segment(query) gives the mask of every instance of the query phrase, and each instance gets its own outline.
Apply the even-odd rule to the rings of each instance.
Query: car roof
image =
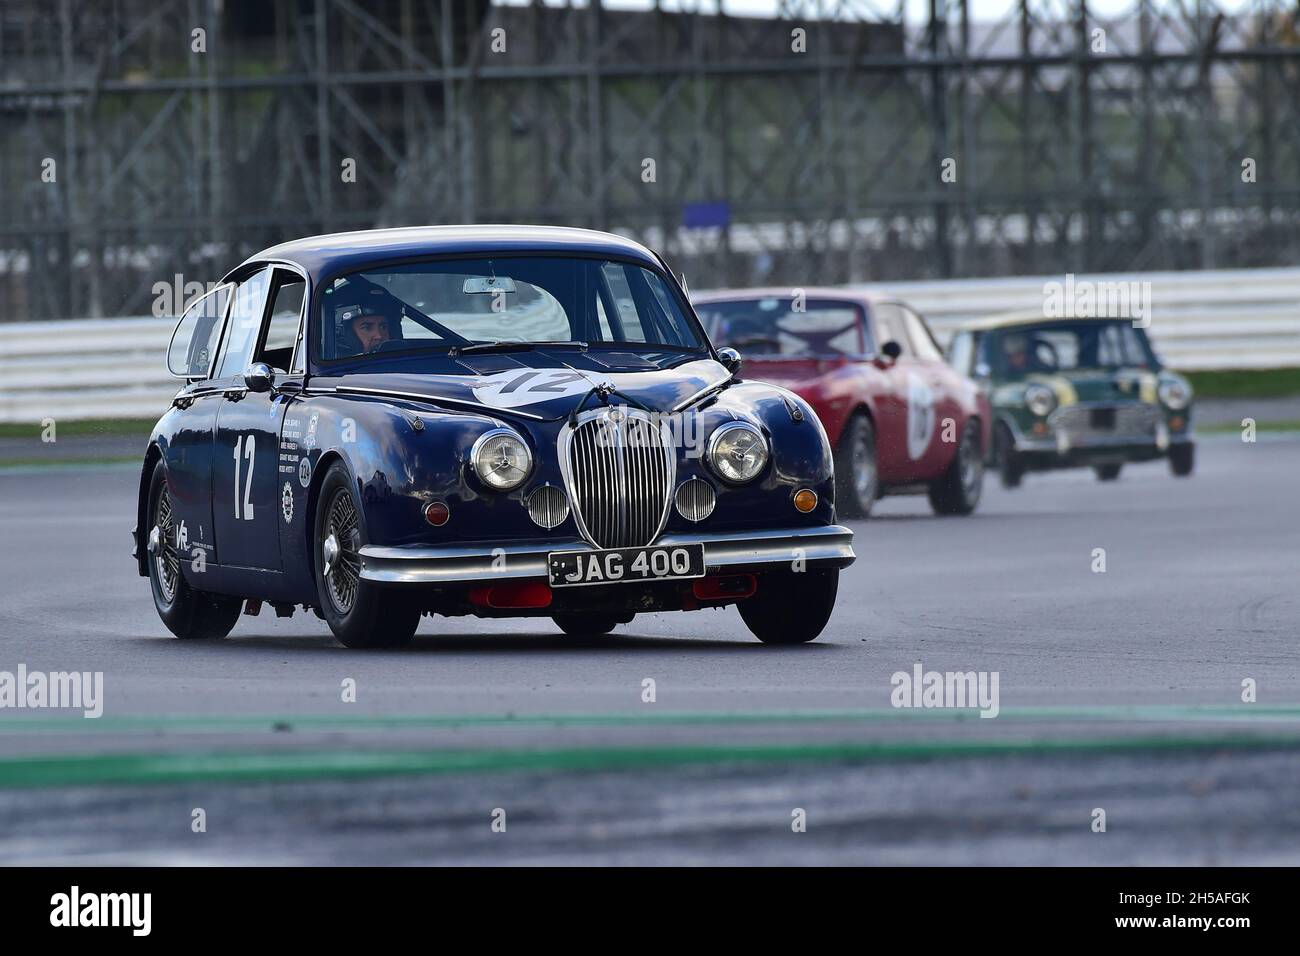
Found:
[[[501,224],[497,225],[450,225],[367,230],[311,236],[272,246],[248,258],[231,275],[252,263],[280,261],[298,265],[316,281],[328,276],[357,270],[374,263],[449,254],[478,255],[529,252],[609,255],[635,259],[658,268],[663,264],[650,250],[635,241],[609,233],[570,227]]]
[[[878,302],[901,300],[883,291],[836,287],[790,286],[713,290],[690,295],[692,302],[698,304],[721,301],[754,301],[767,298],[792,298],[797,288],[804,293],[806,299],[826,299],[847,301],[867,305]]]
[[[1005,312],[968,321],[958,326],[957,331],[989,331],[1020,326],[1086,322],[1129,321],[1123,317],[1117,316],[1045,316],[1041,309]]]

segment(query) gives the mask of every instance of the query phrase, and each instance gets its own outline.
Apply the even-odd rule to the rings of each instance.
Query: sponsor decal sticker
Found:
[[[292,486],[290,482],[285,482],[282,492],[282,497],[281,501],[282,513],[286,524],[291,524],[294,511],[294,496]]]

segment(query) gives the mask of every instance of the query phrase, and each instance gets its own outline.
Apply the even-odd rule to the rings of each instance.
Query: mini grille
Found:
[[[548,530],[559,526],[568,516],[570,510],[567,498],[561,489],[552,485],[544,485],[531,493],[526,502],[529,516],[537,525]]]
[[[597,549],[639,547],[651,544],[661,529],[670,506],[676,464],[674,447],[666,431],[643,413],[619,407],[600,409],[580,418],[577,427],[563,426],[560,441],[560,457],[564,475],[580,530]]]
[[[697,478],[693,478],[679,486],[675,496],[676,508],[683,517],[693,522],[703,521],[712,513],[716,505],[716,493],[712,486],[707,482]]]
[[[1063,431],[1077,444],[1093,439],[1129,439],[1140,440],[1153,438],[1163,415],[1158,406],[1141,403],[1128,403],[1115,405],[1075,404],[1057,409],[1048,419],[1049,425],[1056,431]]]

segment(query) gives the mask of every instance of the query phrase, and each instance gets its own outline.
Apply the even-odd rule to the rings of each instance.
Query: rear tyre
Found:
[[[879,483],[876,453],[876,438],[871,419],[860,411],[853,415],[846,427],[834,456],[837,510],[842,517],[856,519],[867,518],[879,492]]]
[[[242,599],[200,591],[188,584],[181,569],[181,558],[177,544],[177,531],[171,504],[164,463],[159,459],[151,476],[148,500],[148,529],[146,536],[149,551],[147,563],[150,583],[156,609],[163,623],[176,637],[184,639],[218,639],[227,636],[238,621],[243,605]]]
[[[1107,463],[1094,466],[1094,470],[1098,480],[1104,482],[1117,480],[1122,470],[1122,463]]]
[[[812,641],[820,634],[828,622],[834,606],[838,587],[839,569],[797,572],[773,572],[760,576],[757,594],[737,604],[740,614],[745,624],[760,641],[771,644],[797,644]]]
[[[566,635],[577,637],[594,637],[608,634],[621,624],[627,622],[611,614],[589,613],[568,613],[552,615],[552,620]]]
[[[313,562],[320,609],[336,638],[348,648],[395,648],[407,645],[416,631],[420,616],[419,607],[396,589],[387,589],[361,578],[359,553],[364,541],[360,512],[348,472],[341,462],[336,461],[330,467],[321,485],[315,519]]]
[[[979,423],[972,419],[967,422],[955,455],[944,475],[929,486],[929,498],[934,512],[939,515],[968,515],[974,511],[981,497],[984,474],[984,460]]]
[[[1026,469],[1022,457],[1015,451],[1013,435],[1007,425],[999,423],[995,430],[994,447],[996,461],[1002,486],[1008,489],[1014,489],[1021,485]]]
[[[1177,477],[1187,477],[1193,473],[1195,465],[1195,445],[1191,442],[1174,445],[1169,450],[1169,463],[1172,474]]]

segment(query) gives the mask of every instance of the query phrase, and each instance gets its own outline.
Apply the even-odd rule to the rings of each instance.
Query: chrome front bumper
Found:
[[[457,547],[449,548],[364,546],[361,550],[361,577],[370,581],[395,584],[457,585],[493,581],[530,579],[547,580],[547,555],[556,551],[595,551],[589,543],[579,538],[563,538],[540,544],[517,545],[496,547]],[[846,567],[855,560],[851,529],[833,526],[714,534],[666,534],[654,542],[654,546],[703,544],[707,574],[715,574],[789,569],[797,560],[811,566]]]

